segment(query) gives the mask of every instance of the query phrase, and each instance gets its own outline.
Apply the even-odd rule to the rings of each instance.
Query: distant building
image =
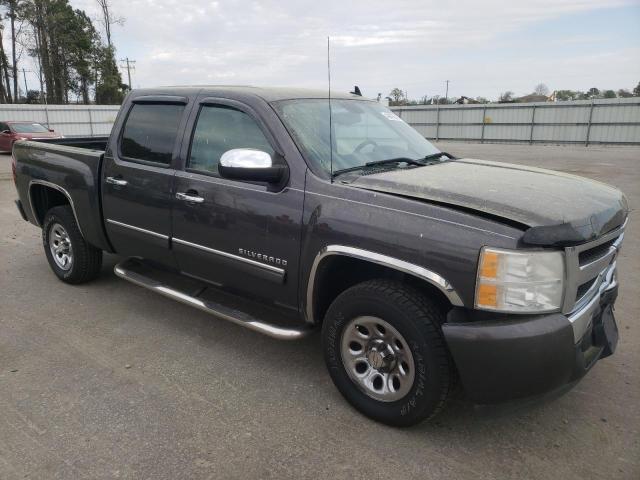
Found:
[[[479,104],[480,102],[471,98],[464,96],[462,96],[456,100],[455,101],[454,103],[459,104]]]
[[[520,97],[512,99],[514,103],[523,103],[542,102],[553,101],[551,98],[545,95],[534,94],[531,94]]]

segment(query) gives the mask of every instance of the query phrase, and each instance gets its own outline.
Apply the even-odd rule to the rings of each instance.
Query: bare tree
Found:
[[[5,15],[10,21],[11,52],[12,59],[12,63],[11,67],[13,79],[13,99],[17,104],[18,94],[18,70],[16,48],[16,17],[18,4],[18,0],[1,0],[0,4],[8,9]],[[9,91],[11,86],[7,83],[7,91],[10,103],[11,101],[11,95]]]
[[[547,85],[543,83],[539,83],[534,89],[534,94],[544,96],[548,96],[550,92],[550,91]]]
[[[498,100],[500,102],[512,102],[513,100],[513,98],[514,92],[510,91],[506,91],[501,93]]]
[[[124,22],[124,18],[116,15],[111,11],[111,6],[109,0],[96,0],[100,8],[102,13],[102,17],[101,22],[105,29],[105,33],[107,42],[107,46],[110,48],[112,47],[111,36],[111,25],[122,25]]]
[[[0,22],[0,101],[3,103],[12,103],[11,93],[11,89],[8,70],[7,67],[7,60],[4,48],[3,41],[4,25]]]

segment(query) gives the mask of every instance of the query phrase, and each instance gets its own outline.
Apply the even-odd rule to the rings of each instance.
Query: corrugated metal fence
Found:
[[[640,97],[624,99],[609,99],[550,103],[464,105],[431,105],[404,107],[391,107],[395,112],[427,138],[438,140],[459,140],[489,142],[505,142],[603,144],[640,144]],[[22,120],[42,123],[67,136],[108,135],[119,109],[119,105],[6,105],[0,105],[0,121],[13,120]]]
[[[640,97],[621,99],[603,99],[582,101],[515,104],[456,105],[425,105],[405,107],[392,107],[393,111],[427,138],[437,140],[457,140],[489,142],[567,143],[590,144],[640,144]]]
[[[44,105],[0,104],[0,121],[31,121],[41,123],[66,136],[85,136],[108,135],[114,122],[120,107],[119,105]]]

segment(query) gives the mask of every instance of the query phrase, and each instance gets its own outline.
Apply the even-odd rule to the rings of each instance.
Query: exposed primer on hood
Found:
[[[523,237],[523,242],[540,245],[561,245],[585,242],[615,228],[623,223],[628,213],[628,204],[622,192],[606,184],[580,177],[549,170],[504,163],[471,159],[462,159],[440,163],[424,167],[396,170],[358,177],[351,186],[451,205],[483,212],[531,227]]]

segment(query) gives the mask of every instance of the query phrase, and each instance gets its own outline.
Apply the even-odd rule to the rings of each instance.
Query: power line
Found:
[[[135,70],[135,65],[133,65],[137,62],[135,60],[131,60],[127,57],[124,59],[119,60],[125,64],[120,66],[122,67],[120,68],[126,68],[128,77],[128,82],[129,88],[131,91],[132,87],[131,74],[131,70]]]

